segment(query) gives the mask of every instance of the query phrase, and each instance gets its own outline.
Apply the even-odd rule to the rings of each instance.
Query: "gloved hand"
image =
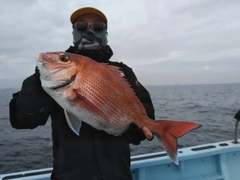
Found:
[[[125,141],[129,143],[129,144],[131,143],[135,145],[139,145],[141,141],[145,140],[146,138],[144,133],[142,129],[138,127],[135,123],[131,123],[129,126],[129,127],[122,135]]]
[[[28,113],[34,113],[37,111],[39,111],[50,103],[51,99],[51,97],[42,89],[40,79],[40,75],[38,70],[36,67],[35,73],[23,81],[22,88],[18,95],[17,100],[17,105],[21,111]]]
[[[240,110],[235,114],[234,118],[240,121]]]

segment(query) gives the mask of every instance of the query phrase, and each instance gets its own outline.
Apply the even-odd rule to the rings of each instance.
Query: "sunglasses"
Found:
[[[74,25],[74,29],[75,27],[79,32],[83,32],[88,30],[91,25],[91,27],[95,32],[102,32],[107,27],[105,23],[101,22],[90,22],[78,21],[80,22],[76,22]]]

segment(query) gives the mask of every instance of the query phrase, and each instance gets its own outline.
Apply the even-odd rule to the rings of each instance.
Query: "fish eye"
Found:
[[[66,54],[62,54],[64,55],[59,55],[59,59],[63,62],[68,62],[70,60],[70,56]]]

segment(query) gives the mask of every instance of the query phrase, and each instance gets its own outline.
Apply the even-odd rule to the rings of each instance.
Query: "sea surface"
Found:
[[[161,86],[146,86],[151,95],[155,109],[156,119],[183,120],[196,122],[202,124],[202,127],[193,131],[178,139],[179,148],[186,147],[227,140],[232,140],[234,136],[234,129],[235,121],[233,117],[240,108],[240,84],[214,84],[210,85],[183,85]],[[49,119],[46,125],[34,129],[18,130],[12,128],[9,121],[9,109],[8,105],[13,93],[19,89],[0,89],[0,174],[5,173],[52,167],[52,153],[51,130],[51,120]],[[163,151],[163,149],[156,137],[151,141],[143,141],[139,146],[131,145],[131,154],[133,155]]]

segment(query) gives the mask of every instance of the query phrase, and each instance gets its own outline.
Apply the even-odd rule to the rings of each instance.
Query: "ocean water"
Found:
[[[163,86],[147,86],[152,98],[155,109],[156,119],[182,120],[200,123],[202,127],[191,132],[178,139],[178,144],[179,148],[192,146],[221,141],[230,140],[234,138],[234,129],[235,121],[233,117],[240,108],[240,84],[213,84],[211,85],[185,85]],[[40,126],[32,130],[17,130],[12,128],[9,121],[9,112],[8,105],[12,95],[12,93],[18,91],[15,89],[1,89],[0,92],[0,173],[5,173],[51,167],[53,162],[52,155],[51,128],[51,121],[49,120],[45,126]],[[131,153],[132,155],[163,151],[163,149],[156,137],[151,141],[143,141],[139,146],[131,145]]]

